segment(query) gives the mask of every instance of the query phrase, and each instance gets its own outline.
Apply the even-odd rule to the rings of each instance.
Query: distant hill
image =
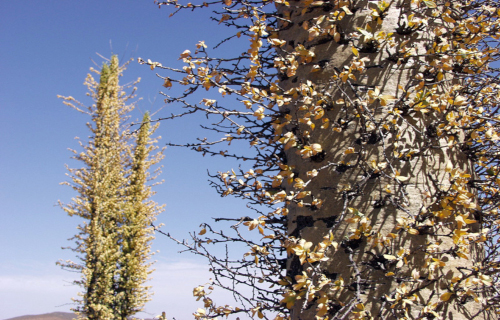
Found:
[[[3,320],[71,320],[76,318],[77,317],[74,313],[66,312],[52,312],[54,313],[50,313],[38,315],[27,315],[6,319]],[[144,319],[147,320],[153,320],[151,319]]]
[[[52,312],[54,313],[50,313],[38,315],[26,315],[7,319],[4,320],[71,320],[77,317],[74,313],[66,312]]]

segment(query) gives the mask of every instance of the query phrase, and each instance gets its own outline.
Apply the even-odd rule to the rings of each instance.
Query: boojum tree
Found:
[[[203,139],[186,145],[201,153],[243,160],[240,169],[214,174],[212,183],[223,196],[231,195],[245,199],[257,214],[253,217],[218,219],[234,221],[235,236],[205,224],[192,245],[176,240],[193,252],[208,257],[214,276],[214,284],[232,291],[241,305],[218,304],[209,297],[211,285],[194,288],[194,295],[205,304],[193,315],[200,320],[246,312],[252,317],[277,319],[496,319],[499,312],[499,260],[498,242],[500,98],[498,71],[500,27],[500,9],[496,1],[465,0],[327,1],[298,0],[252,1],[224,0],[197,4],[171,0],[156,4],[175,7],[175,12],[213,7],[218,23],[235,29],[234,34],[217,45],[249,39],[250,47],[234,58],[215,58],[202,40],[194,53],[186,49],[180,56],[186,66],[175,69],[151,60],[138,60],[158,71],[167,89],[175,84],[188,87],[180,97],[165,94],[165,102],[182,106],[185,110],[162,119],[173,119],[200,112],[215,120],[212,126],[203,125],[223,136],[218,140]],[[214,256],[209,249],[213,243],[240,243],[250,248],[236,258]],[[226,150],[226,144],[248,141],[254,153],[240,154]],[[198,103],[188,99],[199,88],[218,92],[223,98],[208,96]],[[255,236],[248,236],[241,228],[248,228]],[[232,97],[240,102],[236,108]]]
[[[84,220],[78,227],[79,233],[72,238],[76,245],[69,248],[79,255],[80,262],[67,261],[58,263],[63,267],[81,272],[82,279],[74,282],[83,288],[81,299],[75,300],[80,305],[75,309],[84,319],[127,319],[142,309],[145,303],[150,300],[151,294],[145,284],[151,271],[148,260],[151,256],[150,244],[154,234],[151,225],[160,209],[150,198],[152,194],[151,187],[146,184],[149,176],[148,169],[162,158],[161,152],[155,155],[151,153],[155,148],[154,141],[150,137],[153,131],[149,121],[149,114],[145,115],[141,126],[136,133],[131,133],[126,125],[128,114],[135,105],[127,103],[133,96],[133,91],[129,96],[124,92],[125,88],[119,85],[119,79],[125,68],[119,65],[118,56],[113,56],[109,62],[104,64],[100,71],[92,70],[101,77],[97,83],[89,73],[84,84],[89,88],[89,95],[96,103],[88,108],[71,97],[63,97],[64,103],[92,117],[92,123],[87,124],[91,133],[88,143],[80,142],[82,151],[73,150],[73,158],[83,163],[83,168],[69,169],[70,182],[63,183],[71,186],[78,194],[69,204],[62,204],[63,209],[71,216],[76,215]]]
[[[155,179],[158,173],[151,177],[148,170],[163,158],[162,152],[152,155],[153,151],[157,149],[155,145],[157,141],[152,139],[151,136],[158,126],[151,127],[150,116],[147,112],[143,118],[141,126],[137,131],[136,141],[130,161],[131,166],[125,193],[120,233],[121,241],[121,259],[118,265],[119,278],[115,286],[115,302],[113,308],[115,315],[115,319],[127,319],[132,315],[140,311],[146,302],[150,300],[151,294],[147,291],[151,288],[143,285],[151,272],[150,268],[152,263],[148,261],[151,256],[151,242],[154,238],[152,224],[159,212],[164,209],[149,198],[154,194],[148,182]]]

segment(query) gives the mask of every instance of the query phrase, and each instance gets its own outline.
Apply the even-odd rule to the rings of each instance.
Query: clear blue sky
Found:
[[[21,315],[70,310],[70,298],[76,296],[77,288],[68,284],[76,275],[59,269],[54,263],[60,259],[72,259],[72,253],[60,247],[71,244],[66,240],[75,233],[78,220],[67,216],[56,204],[58,200],[68,202],[74,194],[70,188],[58,185],[66,179],[65,163],[75,167],[80,165],[68,159],[72,155],[66,148],[78,148],[75,135],[85,140],[88,134],[85,124],[89,118],[63,105],[55,95],[71,95],[83,102],[90,102],[85,98],[86,89],[82,84],[92,62],[103,63],[96,52],[108,57],[113,51],[124,60],[140,57],[155,60],[165,64],[176,64],[179,54],[186,49],[194,50],[199,39],[213,46],[227,31],[208,19],[208,11],[182,14],[169,18],[169,10],[155,6],[152,1],[112,0],[97,0],[75,1],[53,0],[36,1],[2,0],[0,4],[0,216],[0,320]],[[168,148],[161,177],[166,182],[157,189],[156,201],[167,204],[166,210],[157,220],[166,224],[165,229],[182,238],[211,217],[243,215],[244,203],[230,199],[222,199],[207,184],[206,169],[228,171],[235,164],[214,158],[206,158],[187,150]],[[148,315],[156,315],[164,310],[170,318],[187,319],[201,305],[192,298],[192,288],[208,279],[207,267],[203,260],[176,253],[180,249],[159,235],[153,247],[161,252],[155,255],[157,272],[153,274],[154,298],[147,306]],[[121,83],[141,77],[138,94],[143,100],[138,103],[138,109],[155,112],[164,106],[162,97],[158,95],[162,83],[148,67],[132,62]],[[162,142],[184,142],[196,136],[205,136],[193,121],[163,122],[158,132],[162,137]],[[219,51],[246,50],[223,45]],[[132,117],[140,119],[140,111],[136,110]],[[171,113],[165,107],[158,115]]]

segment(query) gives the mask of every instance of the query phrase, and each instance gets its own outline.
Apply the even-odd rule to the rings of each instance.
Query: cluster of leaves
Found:
[[[191,4],[173,0],[156,3],[175,7],[177,11],[214,7],[217,22],[236,29],[234,36],[223,41],[247,38],[251,45],[235,58],[210,57],[205,42],[199,42],[194,53],[186,49],[179,58],[186,64],[182,69],[166,67],[159,63],[139,58],[139,62],[161,70],[158,74],[167,89],[177,84],[187,87],[183,94],[174,98],[165,93],[165,102],[183,107],[184,111],[162,119],[171,119],[201,112],[216,121],[206,128],[223,136],[214,142],[204,139],[185,145],[201,153],[235,158],[252,164],[212,176],[212,184],[222,196],[232,195],[246,200],[257,216],[236,218],[233,237],[206,224],[198,235],[192,234],[193,243],[175,240],[192,252],[208,257],[215,276],[214,284],[232,291],[242,306],[216,305],[203,285],[194,289],[194,295],[205,303],[194,315],[201,320],[245,312],[252,317],[282,319],[418,319],[443,318],[448,311],[456,316],[489,318],[500,311],[499,252],[500,117],[499,70],[500,9],[494,0],[435,1],[431,0],[367,1],[264,0],[260,1],[228,0]],[[211,255],[209,245],[239,243],[249,248],[236,259]],[[217,91],[223,99],[240,101],[232,110],[210,96],[195,104],[187,99],[198,90]],[[254,152],[248,155],[223,150],[234,141],[247,141]],[[253,289],[249,295],[243,286]]]
[[[149,259],[151,255],[150,245],[153,238],[153,229],[151,225],[161,208],[149,198],[154,194],[147,182],[156,176],[150,177],[148,169],[162,159],[162,153],[150,154],[157,148],[151,136],[155,129],[151,127],[149,114],[145,114],[140,129],[132,134],[126,127],[127,115],[135,105],[126,103],[134,94],[127,95],[118,81],[125,67],[120,67],[117,56],[113,56],[108,64],[104,64],[100,72],[92,70],[100,75],[99,83],[89,74],[86,79],[85,83],[89,90],[89,95],[96,103],[88,108],[71,97],[61,97],[65,104],[92,117],[92,123],[87,125],[92,134],[88,143],[80,142],[81,151],[72,150],[74,154],[73,158],[81,162],[84,167],[76,169],[68,168],[70,181],[63,183],[72,187],[79,194],[68,204],[60,204],[70,216],[78,216],[84,220],[78,227],[79,233],[72,238],[76,245],[69,248],[77,254],[80,262],[66,261],[58,263],[64,268],[80,272],[83,278],[74,282],[82,287],[81,300],[75,300],[80,306],[75,309],[84,319],[127,319],[141,310],[150,297],[149,286],[144,285],[151,273]]]

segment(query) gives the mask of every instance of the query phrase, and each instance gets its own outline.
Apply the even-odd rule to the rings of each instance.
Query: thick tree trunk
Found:
[[[469,255],[469,260],[459,258],[454,240],[449,234],[456,226],[456,217],[464,210],[459,206],[449,205],[438,198],[441,189],[449,189],[454,180],[450,178],[452,168],[470,174],[473,170],[465,155],[448,140],[437,136],[434,122],[443,115],[434,111],[406,113],[405,109],[419,92],[414,86],[423,81],[422,74],[435,57],[427,54],[436,36],[432,20],[419,31],[404,34],[402,27],[403,15],[409,16],[415,8],[409,1],[398,1],[390,5],[379,25],[371,15],[376,4],[367,1],[319,3],[304,10],[303,1],[289,1],[290,6],[279,8],[280,12],[293,22],[282,24],[279,38],[287,41],[282,53],[295,51],[299,45],[314,53],[312,61],[299,64],[294,75],[292,71],[279,83],[285,91],[298,88],[316,91],[318,95],[303,93],[295,96],[291,103],[281,109],[296,120],[306,117],[308,102],[303,98],[309,94],[313,101],[324,99],[325,118],[329,119],[329,128],[323,129],[319,120],[313,130],[308,124],[288,125],[287,129],[297,137],[298,147],[320,143],[323,151],[305,159],[294,147],[286,151],[287,166],[294,166],[294,176],[307,181],[306,174],[315,169],[321,172],[307,185],[312,194],[301,202],[289,202],[288,229],[290,235],[317,244],[331,232],[339,248],[328,250],[328,261],[302,264],[295,254],[288,261],[288,273],[293,278],[305,272],[312,280],[319,270],[339,285],[339,290],[329,290],[329,319],[430,319],[438,314],[447,319],[494,319],[490,314],[478,312],[480,304],[470,297],[447,297],[448,289],[457,283],[463,268],[472,268],[479,254],[473,247],[471,252],[458,252]],[[333,12],[346,13],[341,21],[332,22],[340,36],[333,32],[311,38],[310,33],[316,19],[321,16],[334,17]],[[291,319],[313,319],[318,311],[318,301],[305,302],[309,296],[306,292],[294,305]],[[374,32],[394,33],[394,46],[372,44],[365,38],[355,38],[358,28],[366,29],[368,23]],[[352,71],[353,77],[343,82],[341,73],[352,66],[352,61],[362,59],[365,71]],[[406,40],[413,51],[406,60],[396,54]],[[443,93],[454,84],[450,81],[434,89]],[[386,128],[380,125],[388,119],[394,119],[394,127]],[[463,134],[457,131],[456,140],[463,139]],[[477,224],[467,226],[477,233]],[[388,99],[377,98],[377,90]],[[325,20],[318,25],[325,27],[330,23]],[[437,219],[431,212],[443,212]],[[368,100],[370,89],[372,103],[362,103]],[[314,199],[322,199],[322,203],[313,204]],[[296,190],[290,183],[287,191]],[[455,299],[455,303],[448,303],[447,298]]]

